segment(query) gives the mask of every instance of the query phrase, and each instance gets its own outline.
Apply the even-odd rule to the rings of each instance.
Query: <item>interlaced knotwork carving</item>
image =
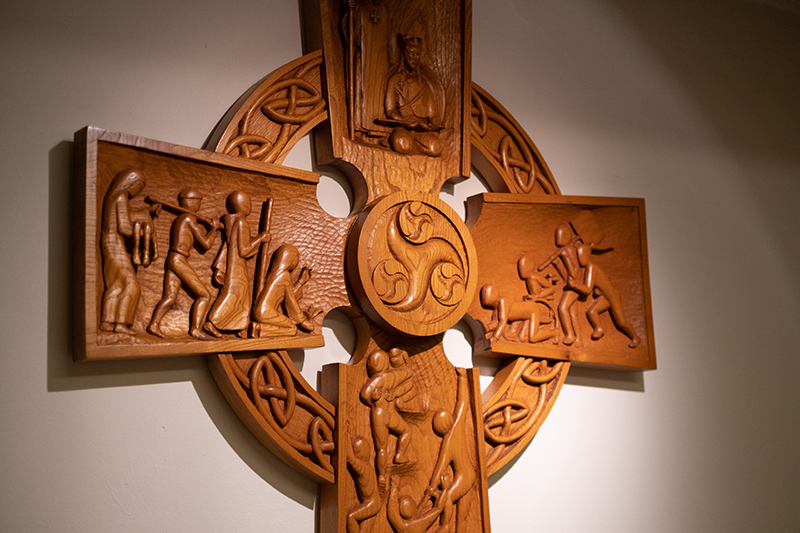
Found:
[[[534,189],[534,185],[538,182],[545,193],[554,195],[557,191],[549,172],[544,166],[534,147],[520,127],[513,122],[513,118],[494,100],[473,84],[471,93],[472,139],[484,155],[490,155],[496,163],[495,167],[501,174],[508,188],[513,192],[531,193]]]
[[[494,472],[507,462],[510,448],[525,445],[533,436],[547,415],[547,408],[553,404],[547,401],[550,396],[557,393],[568,369],[568,363],[560,362],[549,368],[546,360],[537,361],[521,358],[514,364],[513,375],[505,382],[509,385],[505,391],[484,404],[483,411],[485,440],[489,448],[487,456],[487,467],[490,472]]]
[[[320,73],[323,57],[318,50],[292,62],[265,79],[241,104],[237,104],[210,139],[209,146],[217,152],[280,164],[299,140],[314,127],[330,118],[324,99],[317,99],[323,93]],[[472,162],[487,181],[492,191],[503,192],[559,194],[558,186],[537,149],[513,117],[485,91],[472,83]],[[560,364],[544,374],[556,372],[553,381],[540,385],[532,384],[541,377],[541,364],[526,358],[520,358],[510,364],[516,371],[497,376],[491,387],[495,387],[495,395],[483,405],[484,414],[493,409],[498,400],[514,400],[495,409],[491,422],[502,421],[487,431],[486,448],[488,455],[487,474],[491,475],[515,456],[533,437],[546,417],[567,374],[569,363]],[[333,447],[327,436],[334,425],[332,414],[318,416],[307,413],[306,439],[294,439],[294,447],[314,465],[325,464],[324,476],[314,474],[306,464],[293,466],[308,475],[316,475],[329,484],[334,481],[328,458]],[[280,386],[270,385],[267,375],[258,379],[261,408],[256,409],[254,400],[252,409],[239,415],[254,426],[283,430],[277,417],[290,416]],[[252,367],[225,364],[226,356],[221,356],[220,361],[236,373],[237,380],[250,397]],[[296,395],[294,414],[315,392],[309,387],[309,395]],[[270,372],[265,361],[259,371],[262,376]],[[509,442],[503,443],[492,442],[490,435]],[[278,404],[279,415],[272,415],[274,402]],[[263,423],[253,417],[256,412],[262,415]],[[316,456],[315,449],[323,455],[324,462]],[[536,405],[531,413],[528,405]],[[273,368],[276,377],[281,371]],[[517,373],[519,365],[526,367]],[[314,448],[315,440],[321,444]]]
[[[334,416],[312,397],[298,390],[296,381],[283,357],[278,352],[269,352],[254,361],[247,372],[237,364],[232,365],[235,374],[244,389],[248,391],[254,405],[273,430],[291,446],[299,452],[305,455],[329,472],[333,473],[330,455],[334,449],[333,432],[335,425]],[[297,435],[305,433],[305,439],[301,440]],[[308,426],[306,430],[301,426]]]
[[[301,65],[278,81],[259,88],[260,92],[255,95],[255,99],[249,106],[240,120],[237,134],[226,143],[223,151],[226,154],[273,163],[278,162],[292,135],[303,126],[313,121],[326,108],[326,103],[321,94],[319,86],[319,68],[322,63],[322,56],[316,56],[306,63]]]

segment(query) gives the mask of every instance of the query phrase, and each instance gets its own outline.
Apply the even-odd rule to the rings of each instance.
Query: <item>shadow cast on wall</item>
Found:
[[[261,478],[285,496],[310,509],[314,508],[316,484],[301,476],[284,463],[273,456],[239,420],[215,383],[203,356],[73,362],[73,332],[71,316],[73,290],[81,290],[73,282],[71,268],[66,268],[77,255],[70,233],[73,229],[73,194],[77,187],[73,177],[72,142],[62,141],[49,151],[49,206],[47,346],[47,389],[50,393],[70,391],[190,382],[209,417],[225,440],[241,459]]]

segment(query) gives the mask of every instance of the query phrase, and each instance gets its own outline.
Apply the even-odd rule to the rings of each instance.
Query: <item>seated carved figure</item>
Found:
[[[433,157],[441,155],[443,148],[437,133],[443,129],[445,102],[444,89],[436,74],[426,66],[421,64],[422,38],[397,35],[401,53],[401,59],[389,68],[387,77],[384,107],[386,119],[375,120],[378,124],[393,127],[389,140],[389,146],[395,151],[402,154],[409,154],[418,151]]]

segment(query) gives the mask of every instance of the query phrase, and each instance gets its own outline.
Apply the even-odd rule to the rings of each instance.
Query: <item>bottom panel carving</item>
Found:
[[[375,346],[362,361],[353,365],[330,365],[323,370],[323,379],[338,397],[337,409],[344,414],[337,431],[337,486],[322,488],[322,531],[348,533],[363,531],[404,533],[447,532],[489,532],[485,460],[481,425],[477,371],[453,368],[447,360],[440,345],[416,353],[409,353],[398,345],[386,350]]]

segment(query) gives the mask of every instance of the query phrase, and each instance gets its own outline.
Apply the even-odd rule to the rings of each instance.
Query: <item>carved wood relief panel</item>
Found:
[[[456,369],[447,360],[437,340],[415,344],[413,349],[381,334],[376,334],[377,343],[370,343],[364,358],[356,364],[328,366],[323,369],[323,383],[339,383],[335,390],[323,390],[324,394],[335,398],[341,412],[349,413],[337,428],[337,486],[322,486],[322,529],[341,531],[423,532],[428,531],[488,531],[488,503],[477,370]]]
[[[87,331],[80,352],[88,358],[105,358],[217,352],[233,350],[283,348],[321,345],[321,314],[348,301],[343,287],[342,233],[349,223],[326,215],[316,201],[316,175],[275,166],[251,165],[244,160],[89,128],[77,134],[85,183],[85,267],[85,305],[81,310]]]
[[[478,251],[480,297],[473,301],[469,313],[476,339],[476,351],[481,353],[526,355],[591,364],[599,363],[622,367],[655,368],[644,219],[644,202],[638,199],[533,196],[489,193],[469,200],[477,221],[470,229]]]

